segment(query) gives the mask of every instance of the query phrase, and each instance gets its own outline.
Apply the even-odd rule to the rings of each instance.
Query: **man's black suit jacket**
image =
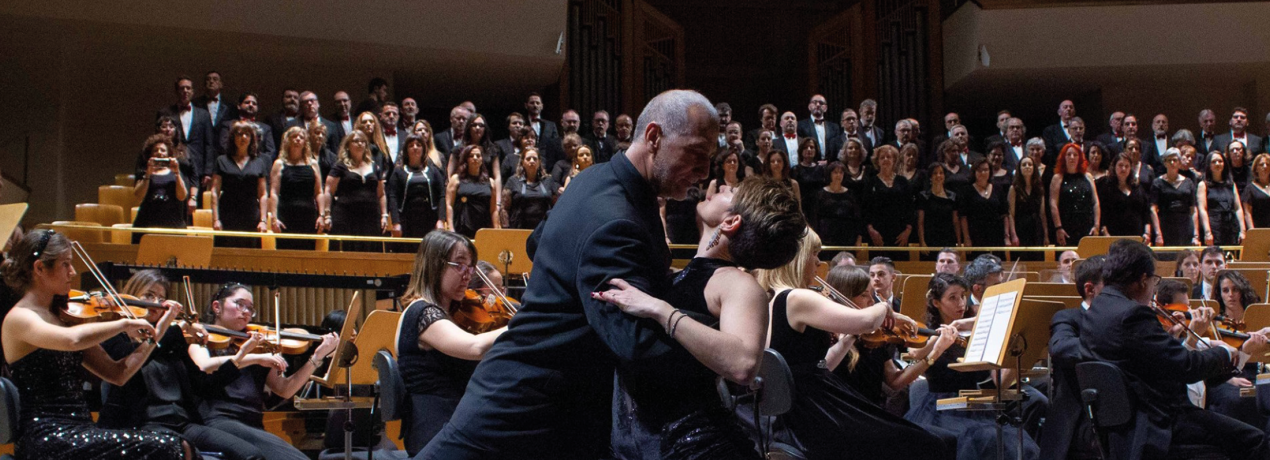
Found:
[[[222,92],[218,97],[218,108],[217,113],[211,113],[208,104],[208,99],[206,95],[202,95],[194,99],[191,103],[195,106],[209,111],[211,118],[213,127],[217,126],[222,120],[228,117],[236,116],[237,109],[234,103],[235,99]]]
[[[796,134],[800,137],[808,137],[813,139],[818,150],[818,160],[836,156],[827,148],[831,140],[839,135],[843,131],[840,125],[833,123],[826,118],[823,122],[825,133],[825,141],[823,146],[821,143],[813,126],[813,120],[810,118],[798,121]]]
[[[593,151],[593,162],[598,163],[607,162],[613,157],[616,152],[617,139],[612,135],[607,134],[602,138],[597,138],[594,136],[584,138],[584,143]]]
[[[156,116],[168,115],[176,119],[176,134],[181,142],[186,145],[186,153],[195,170],[195,174],[201,177],[210,175],[215,156],[213,145],[213,128],[210,114],[204,109],[195,106],[191,108],[192,117],[189,132],[185,132],[184,127],[180,120],[180,108],[173,105],[158,112]],[[141,159],[138,164],[138,169],[144,170],[146,159]]]
[[[562,144],[562,136],[556,123],[544,118],[539,118],[540,128],[536,145],[539,150],[541,158],[540,164],[545,165],[553,165],[558,161],[566,159]],[[526,121],[526,126],[532,128],[532,124]]]
[[[1266,147],[1261,137],[1251,133],[1246,133],[1248,144],[1245,149],[1249,155],[1254,155],[1266,152]],[[1227,132],[1216,135],[1214,142],[1214,150],[1219,150],[1224,153],[1229,145],[1234,139],[1232,132],[1228,131]]]
[[[627,315],[614,306],[591,299],[590,292],[608,289],[607,280],[620,277],[648,294],[661,297],[669,286],[668,271],[670,259],[655,192],[624,154],[579,173],[556,204],[547,220],[534,231],[526,245],[535,265],[520,310],[480,363],[449,423],[422,452],[420,458],[451,459],[488,458],[607,458],[614,373],[616,365],[656,368],[658,359],[674,346],[657,323]]]
[[[287,117],[283,111],[280,111],[266,117],[265,123],[269,125],[272,131],[274,146],[282,146],[281,137],[290,123],[287,119]],[[299,118],[298,114],[295,118]]]
[[[1088,429],[1088,422],[1083,410],[1083,403],[1080,396],[1080,387],[1075,376],[1075,365],[1089,359],[1088,353],[1081,348],[1079,337],[1080,319],[1085,312],[1081,307],[1059,310],[1052,319],[1050,329],[1049,353],[1051,358],[1052,374],[1051,382],[1053,395],[1045,423],[1042,427],[1038,441],[1043,459],[1064,460],[1068,459],[1068,451],[1078,440],[1093,439],[1089,436],[1079,435],[1083,428]]]
[[[231,141],[229,137],[229,132],[235,122],[240,121],[236,116],[223,121],[217,129],[216,154],[211,156],[205,165],[206,170],[209,175],[214,171],[215,157],[226,153],[231,147]],[[259,136],[258,153],[259,157],[268,158],[267,164],[272,165],[272,161],[276,158],[277,150],[272,129],[266,122],[254,121]]]
[[[1186,384],[1233,372],[1234,368],[1231,356],[1224,348],[1213,348],[1202,351],[1189,350],[1165,331],[1152,310],[1127,297],[1114,286],[1107,286],[1094,300],[1090,308],[1080,319],[1079,342],[1091,359],[1116,364],[1124,374],[1131,392],[1135,398],[1136,413],[1130,427],[1109,432],[1109,442],[1114,458],[1164,458],[1172,438],[1173,421],[1183,410],[1199,410],[1189,403]]]

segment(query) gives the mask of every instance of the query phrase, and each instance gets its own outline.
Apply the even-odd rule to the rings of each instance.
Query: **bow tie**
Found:
[[[1020,142],[1018,143],[1011,143],[1011,146],[1017,148],[1022,148],[1023,146],[1024,145]]]
[[[1156,139],[1167,139],[1167,135],[1156,135]]]
[[[254,116],[242,116],[241,118],[240,116],[240,121],[253,122],[253,123],[256,121]]]
[[[388,127],[384,128],[384,134],[388,136],[394,136],[396,135],[396,131],[395,127]]]
[[[208,97],[207,100],[210,103],[214,103],[218,102],[218,97],[214,97]]]
[[[795,139],[797,135],[793,134],[786,134],[783,136],[787,139]]]
[[[350,117],[346,115],[340,117],[340,121],[344,122],[345,121],[350,121]]]
[[[180,107],[181,112],[187,112],[192,110],[192,105],[188,103]]]
[[[813,119],[813,123],[819,125],[824,123],[824,119],[823,118],[821,119]]]

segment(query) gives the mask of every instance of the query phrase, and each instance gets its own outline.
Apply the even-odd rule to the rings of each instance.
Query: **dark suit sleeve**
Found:
[[[660,326],[651,320],[638,318],[624,313],[614,305],[591,299],[590,292],[608,290],[607,280],[619,277],[641,291],[650,292],[650,277],[663,274],[655,267],[664,266],[664,261],[654,260],[657,252],[648,240],[649,234],[645,227],[628,220],[617,220],[598,227],[581,247],[582,253],[577,271],[576,288],[588,322],[599,337],[621,362],[627,363],[664,354],[668,349],[658,338],[664,336]]]
[[[1145,307],[1137,307],[1128,312],[1123,322],[1126,337],[1123,341],[1126,355],[1138,357],[1142,362],[1140,377],[1147,381],[1158,380],[1179,380],[1190,383],[1232,372],[1233,366],[1229,352],[1221,348],[1213,348],[1201,351],[1194,351],[1186,349],[1181,342],[1172,338],[1161,326],[1153,312]]]
[[[1080,313],[1079,306],[1075,309],[1061,311],[1055,314],[1050,327],[1051,333],[1049,344],[1049,351],[1054,368],[1070,369],[1083,360],[1080,350],[1079,329],[1078,317]]]
[[[207,163],[206,158],[209,157],[215,158],[214,141],[215,143],[213,132],[212,119],[210,114],[206,123],[202,124],[201,148],[199,154],[203,162],[195,161],[196,165],[202,165]],[[209,175],[209,173],[201,170],[196,166],[195,170],[195,174],[199,176]]]
[[[398,170],[389,175],[389,179],[386,185],[387,205],[392,218],[392,223],[401,224],[400,212],[399,208],[401,199],[400,192],[405,187],[406,175],[404,170]]]

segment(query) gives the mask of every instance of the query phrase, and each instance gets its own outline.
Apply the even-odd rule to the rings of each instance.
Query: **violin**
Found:
[[[857,337],[866,348],[877,348],[888,344],[903,345],[914,348],[925,346],[929,337],[941,335],[939,331],[922,327],[918,327],[915,331],[907,331],[899,327],[882,327],[875,331]],[[817,275],[814,280],[819,283],[821,288],[832,300],[855,309],[861,309],[861,307]],[[962,337],[958,337],[958,341],[964,346],[966,340]]]
[[[1196,332],[1190,329],[1190,324],[1192,317],[1188,306],[1184,304],[1163,304],[1153,299],[1152,307],[1163,327],[1167,330],[1176,325],[1181,325],[1186,333],[1190,334],[1199,342],[1203,342],[1202,337]],[[1219,322],[1211,324],[1210,330],[1214,339],[1220,340],[1226,344],[1237,349],[1242,347],[1243,343],[1250,338],[1249,334],[1240,332],[1230,325],[1242,325],[1242,322],[1227,318],[1223,315],[1219,315],[1213,318]],[[1173,315],[1179,312],[1185,319],[1179,319]],[[1219,316],[1225,320],[1218,320]]]
[[[68,324],[75,325],[92,322],[111,321],[121,319],[139,319],[147,316],[149,309],[168,309],[163,305],[143,301],[132,296],[121,295],[97,266],[95,262],[78,241],[71,241],[71,250],[85,264],[87,271],[102,287],[103,293],[92,295],[81,291],[71,290],[64,305],[58,305],[59,319]],[[155,344],[153,336],[135,341],[150,344]],[[79,301],[71,301],[72,297]]]
[[[203,326],[208,333],[206,346],[210,349],[225,349],[231,346],[239,347],[251,338],[251,333],[260,333],[265,336],[266,340],[260,342],[255,350],[250,350],[251,353],[278,353],[292,355],[303,354],[313,342],[321,342],[323,338],[317,335],[309,334],[302,329],[290,328],[280,331],[263,325],[249,324],[245,331],[235,331],[215,326],[207,325]]]
[[[480,269],[473,271],[493,293],[488,296],[483,296],[472,289],[466,290],[464,298],[459,302],[459,306],[451,315],[455,324],[472,334],[479,334],[505,327],[518,310],[517,304],[503,293]]]

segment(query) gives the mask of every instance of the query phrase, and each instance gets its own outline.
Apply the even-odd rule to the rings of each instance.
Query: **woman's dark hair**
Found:
[[[989,142],[985,148],[984,156],[985,158],[989,157],[991,153],[995,150],[999,150],[1003,156],[1003,158],[1006,153],[1006,142],[999,140],[993,140],[995,141]]]
[[[219,287],[214,293],[208,305],[204,310],[203,315],[203,321],[208,324],[214,324],[216,319],[216,313],[211,306],[212,303],[219,302],[223,304],[224,300],[240,290],[246,290],[250,292],[251,288],[243,284],[235,282],[227,282]]]
[[[35,262],[43,263],[46,269],[53,269],[56,261],[72,249],[70,240],[63,235],[52,230],[37,230],[25,234],[21,240],[14,244],[0,268],[0,272],[6,284],[20,294],[24,294],[33,280]]]
[[[408,166],[409,158],[408,150],[412,143],[418,143],[424,150],[421,152],[420,161],[421,166],[426,165],[428,161],[428,149],[426,145],[424,145],[424,140],[422,136],[412,133],[405,137],[401,153],[398,156],[396,163],[397,166]]]
[[[465,145],[459,152],[458,158],[460,162],[457,168],[457,173],[460,180],[469,180],[481,182],[488,182],[490,175],[487,165],[483,160],[477,176],[473,176],[468,173],[468,168],[467,163],[469,157],[473,151],[479,149],[483,159],[487,151],[484,147],[475,145]]]
[[[741,158],[738,151],[730,147],[719,150],[713,161],[715,167],[712,176],[713,179],[723,180],[725,174],[723,168],[724,164],[729,157],[736,156],[738,164],[738,169],[736,174],[738,181],[745,179],[745,165],[741,162]]]
[[[770,178],[752,177],[741,182],[734,194],[730,211],[741,216],[740,228],[731,237],[729,251],[735,263],[747,269],[772,269],[785,265],[798,254],[802,238],[807,226],[798,201],[794,196],[792,188]]]
[[[847,174],[846,167],[842,162],[837,161],[833,161],[824,166],[825,176],[827,180],[831,177],[832,173],[836,171],[841,171],[845,175]]]
[[[341,331],[347,316],[347,313],[342,309],[336,309],[327,313],[323,318],[319,327],[324,333],[339,332]]]
[[[1200,253],[1192,249],[1183,249],[1177,253],[1176,263],[1174,273],[1174,277],[1184,277],[1182,269],[1185,260],[1193,256],[1199,264],[1200,260],[1201,262]]]
[[[1099,154],[1098,171],[1104,171],[1108,169],[1110,159],[1108,155],[1109,150],[1105,145],[1097,141],[1089,141],[1086,145],[1086,156],[1087,160],[1091,157],[1091,153],[1094,149],[1098,150]]]
[[[1028,200],[1031,196],[1042,196],[1043,190],[1041,184],[1040,169],[1032,158],[1026,156],[1019,161],[1019,167],[1016,167],[1012,185],[1016,194],[1016,206],[1019,202]],[[1031,176],[1026,177],[1022,174],[1021,165],[1023,161],[1029,161],[1034,162]],[[1030,186],[1028,186],[1027,179],[1030,179]]]
[[[775,150],[771,150],[763,160],[763,165],[762,176],[767,177],[772,177],[771,167],[770,162],[773,156],[781,156],[779,158],[783,165],[781,176],[782,176],[781,182],[782,182],[788,185],[792,183],[790,176],[790,166],[786,152]]]
[[[155,134],[148,137],[145,142],[143,147],[143,151],[147,160],[153,157],[157,146],[162,145],[166,146],[170,157],[175,157],[176,154],[172,139],[165,135],[161,134]]]
[[[1111,164],[1114,166],[1122,160],[1127,161],[1132,169],[1133,165],[1133,161],[1127,153],[1123,152],[1117,154],[1114,160]],[[1136,174],[1131,170],[1127,178],[1127,185],[1132,188],[1138,186],[1138,179]],[[1113,179],[1111,183],[1117,187],[1120,185],[1120,179],[1117,173],[1112,170],[1112,175]]]
[[[1222,281],[1227,280],[1231,281],[1240,294],[1240,301],[1242,308],[1246,309],[1250,305],[1262,302],[1259,296],[1253,289],[1249,280],[1240,272],[1233,270],[1223,270],[1218,273],[1214,282],[1215,289],[1212,289],[1210,294],[1220,307],[1218,313],[1224,315],[1227,311],[1227,306],[1220,294]]]
[[[464,130],[462,134],[462,141],[464,146],[473,145],[473,131],[475,120],[480,119],[486,122],[485,131],[479,144],[474,144],[482,147],[483,154],[488,155],[492,154],[492,149],[496,147],[491,139],[490,128],[488,125],[488,119],[481,114],[477,113],[473,113],[468,118],[464,126]]]
[[[1205,169],[1203,176],[1203,180],[1210,185],[1227,184],[1231,182],[1231,166],[1228,158],[1222,152],[1213,151],[1208,154]],[[1212,161],[1215,155],[1223,158],[1223,165],[1221,177],[1214,179],[1212,172]]]
[[[949,289],[954,286],[961,286],[966,294],[969,295],[971,288],[970,283],[964,278],[957,275],[946,273],[938,273],[933,275],[928,285],[926,308],[925,314],[923,320],[927,325],[934,326],[942,324],[941,314],[935,303],[943,298]],[[968,304],[964,317],[971,317],[975,315],[975,310]]]
[[[523,150],[525,147],[524,142],[527,137],[531,136],[537,141],[538,137],[536,132],[529,126],[526,126],[521,128],[514,142],[515,147],[519,148]],[[509,154],[513,152],[511,152],[504,152]]]
[[[1106,285],[1115,287],[1123,292],[1128,287],[1134,283],[1138,282],[1146,275],[1153,275],[1155,271],[1155,258],[1152,250],[1144,244],[1137,241],[1122,239],[1112,243],[1107,254],[1107,261],[1103,268],[1103,278]]]
[[[972,184],[978,181],[977,176],[977,172],[978,168],[982,165],[988,165],[988,172],[989,173],[988,182],[990,185],[992,178],[991,176],[992,172],[991,166],[987,159],[981,157],[973,162],[969,169],[971,176],[971,182]]]

